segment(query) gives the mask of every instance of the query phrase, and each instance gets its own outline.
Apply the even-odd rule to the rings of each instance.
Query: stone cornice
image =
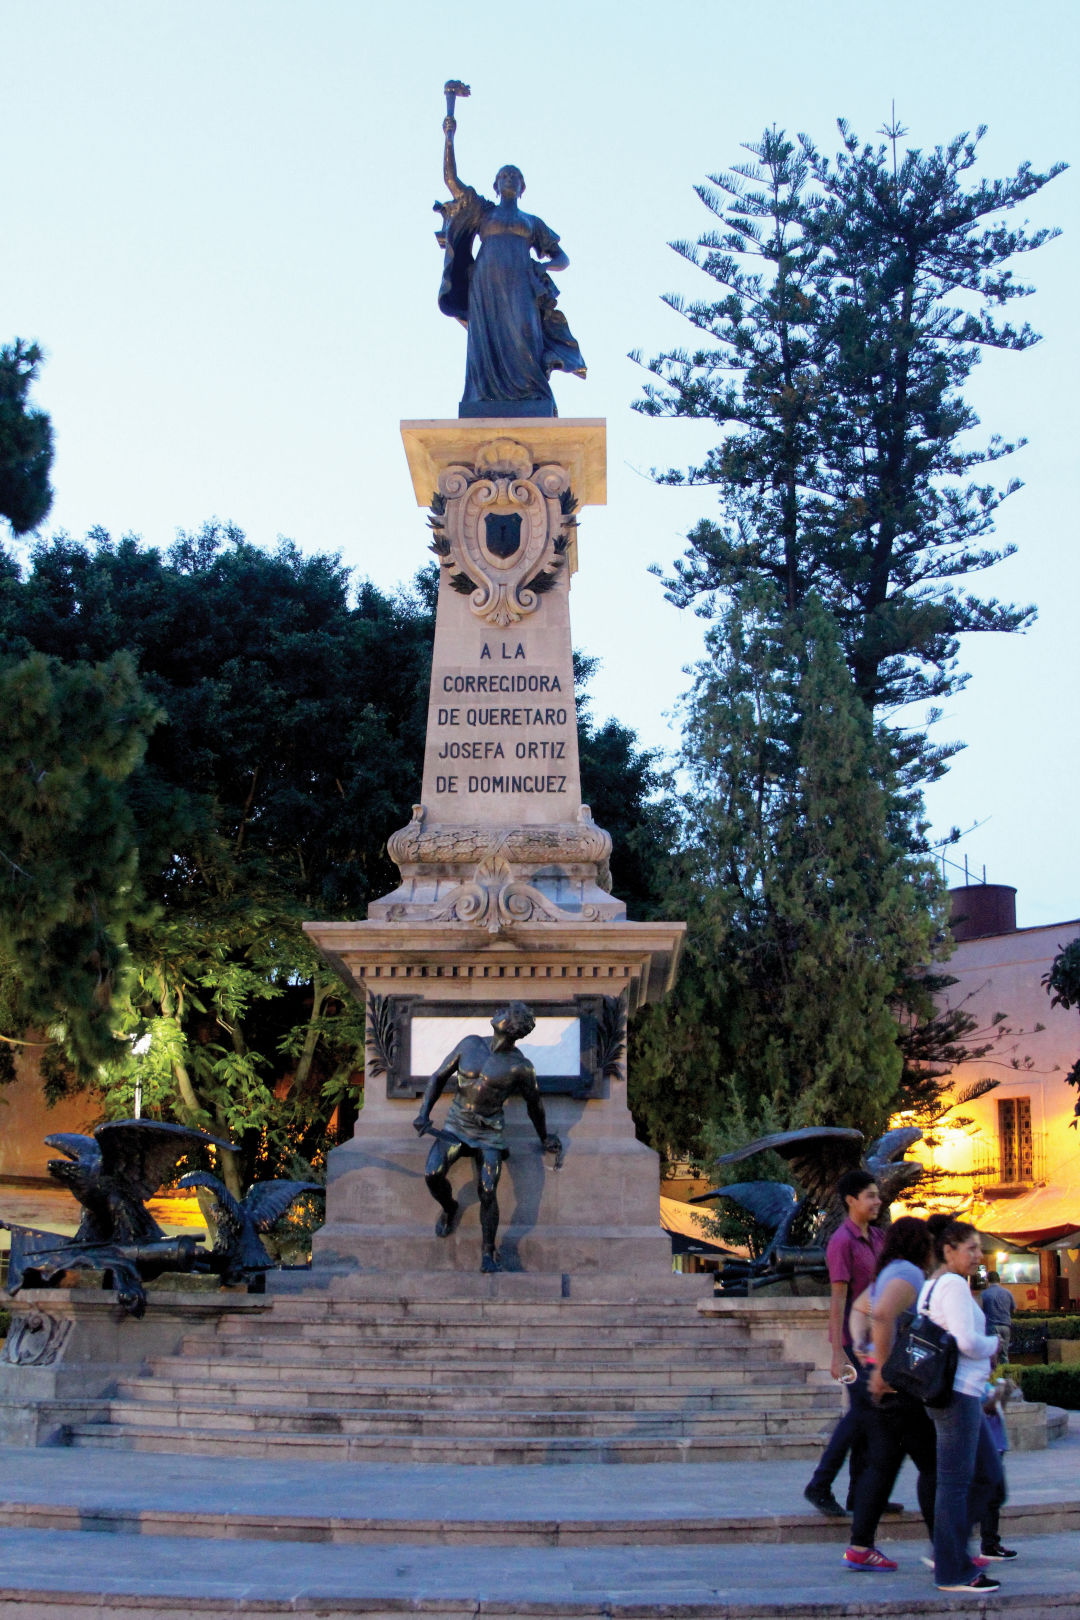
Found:
[[[409,993],[429,980],[480,981],[501,995],[513,983],[520,998],[538,1002],[584,991],[612,994],[627,990],[629,1010],[663,998],[673,985],[686,930],[683,922],[563,921],[556,923],[521,923],[495,933],[467,922],[389,922],[372,920],[347,922],[305,922],[304,932],[359,996],[369,991]]]
[[[427,507],[442,471],[456,464],[474,464],[481,449],[493,441],[511,439],[527,448],[535,466],[555,462],[565,467],[579,505],[606,505],[606,423],[604,419],[542,418],[468,418],[456,419],[405,420],[399,424],[418,506]]]

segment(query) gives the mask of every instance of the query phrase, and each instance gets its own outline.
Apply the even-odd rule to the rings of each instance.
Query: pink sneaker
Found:
[[[987,1568],[991,1561],[989,1556],[974,1553],[971,1557],[971,1561],[977,1571],[981,1572]],[[922,1564],[933,1571],[935,1565],[933,1556],[923,1556],[921,1559]]]
[[[895,1572],[898,1567],[897,1563],[888,1558],[875,1548],[861,1549],[849,1547],[844,1555],[845,1565],[850,1569],[883,1572]]]

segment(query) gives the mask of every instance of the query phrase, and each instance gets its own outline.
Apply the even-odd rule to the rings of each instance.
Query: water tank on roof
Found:
[[[1016,931],[1016,888],[1011,886],[996,884],[980,884],[956,887],[949,890],[950,910],[950,931],[957,942]]]

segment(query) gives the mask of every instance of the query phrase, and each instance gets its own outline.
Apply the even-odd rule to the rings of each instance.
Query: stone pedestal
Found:
[[[205,1290],[149,1285],[147,1315],[140,1321],[125,1313],[115,1292],[91,1288],[24,1289],[14,1296],[2,1296],[13,1320],[0,1350],[0,1445],[25,1446],[56,1444],[66,1425],[97,1416],[97,1404],[122,1372],[138,1373],[152,1357],[178,1354],[184,1335],[201,1326],[215,1324],[225,1317],[254,1319],[272,1308],[266,1298],[209,1285]]]
[[[313,1285],[366,1274],[461,1275],[479,1270],[479,1218],[471,1165],[463,1161],[451,1174],[463,1215],[449,1239],[433,1234],[438,1211],[423,1181],[429,1142],[411,1129],[426,1078],[465,1033],[490,1033],[490,1016],[510,999],[528,1003],[538,1028],[518,1045],[536,1066],[550,1129],[565,1145],[559,1167],[544,1154],[522,1103],[512,1100],[507,1111],[509,1152],[500,1189],[500,1251],[505,1269],[558,1280],[568,1292],[575,1278],[624,1296],[671,1283],[669,1243],[659,1227],[658,1157],[637,1140],[626,1102],[625,1031],[628,1013],[666,993],[674,978],[684,925],[627,922],[625,905],[610,892],[610,839],[580,797],[568,591],[577,556],[577,511],[606,498],[602,421],[502,420],[404,423],[402,430],[417,502],[429,506],[440,580],[421,804],[387,846],[402,875],[398,889],[370,905],[367,921],[305,924],[311,939],[369,1009],[365,1104],[353,1139],[329,1155],[326,1226],[314,1238]]]

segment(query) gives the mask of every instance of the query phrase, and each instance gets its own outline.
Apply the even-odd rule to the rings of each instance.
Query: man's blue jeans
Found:
[[[831,1490],[850,1449],[848,1506],[853,1508],[855,1484],[864,1462],[865,1444],[862,1422],[863,1411],[868,1401],[868,1368],[849,1350],[848,1359],[857,1372],[856,1383],[847,1386],[848,1408],[838,1422],[815,1469],[807,1488],[815,1490]]]
[[[971,1526],[980,1521],[995,1498],[1003,1502],[1004,1478],[1001,1462],[982,1411],[980,1397],[954,1392],[947,1407],[929,1411],[935,1425],[937,1444],[937,1477],[934,1516],[935,1581],[940,1585],[953,1585],[973,1578],[977,1570],[967,1550]]]

